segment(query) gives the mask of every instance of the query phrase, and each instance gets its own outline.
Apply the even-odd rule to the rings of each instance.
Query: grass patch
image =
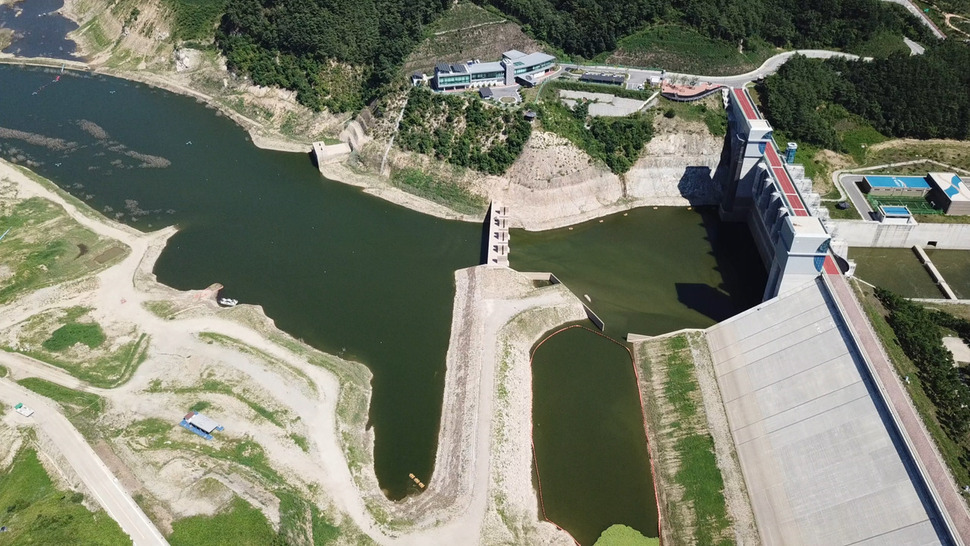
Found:
[[[289,437],[293,442],[301,448],[301,450],[308,454],[309,451],[309,443],[306,437],[295,433],[290,433]]]
[[[176,429],[172,424],[159,419],[147,419],[130,424],[122,433],[146,440],[138,443],[140,449],[195,452],[200,456],[231,463],[270,490],[280,500],[280,528],[278,533],[268,524],[261,512],[240,499],[234,500],[227,511],[215,516],[185,518],[175,522],[169,540],[172,545],[225,544],[327,544],[345,535],[352,544],[370,544],[370,540],[349,523],[338,527],[312,503],[304,499],[288,487],[284,478],[271,467],[263,449],[259,444],[247,438],[220,438],[218,442],[201,441],[193,435],[183,435],[180,428],[175,434],[169,434]],[[244,536],[238,536],[233,528],[245,530]]]
[[[900,34],[887,30],[875,34],[868,39],[851,48],[848,52],[864,57],[885,58],[894,53],[902,53],[909,54],[910,50],[903,40],[903,38]]]
[[[722,108],[712,108],[703,102],[685,102],[671,101],[662,97],[656,108],[658,114],[662,113],[666,118],[680,118],[688,121],[703,122],[707,127],[711,135],[721,137],[727,134],[728,123],[726,110]]]
[[[19,380],[18,384],[59,404],[65,411],[65,415],[72,424],[87,438],[98,438],[100,433],[97,423],[106,408],[105,400],[99,395],[76,390],[61,386],[43,379],[31,377]]]
[[[655,467],[662,514],[669,529],[675,529],[676,542],[712,545],[732,544],[732,523],[727,514],[723,477],[717,465],[714,442],[709,432],[691,344],[704,342],[690,339],[688,333],[672,337],[638,345],[637,362],[642,371],[640,388],[648,407],[644,408],[649,430],[656,445],[651,456],[656,456]],[[671,504],[668,489],[683,492],[675,506]]]
[[[865,162],[869,149],[874,145],[889,140],[869,124],[860,118],[849,113],[845,112],[842,118],[832,124],[845,152],[849,153],[856,162],[860,164]],[[828,107],[829,111],[838,109],[835,107]]]
[[[166,0],[166,4],[174,11],[173,37],[174,41],[191,40],[196,40],[204,42],[211,42],[214,37],[215,28],[221,15],[225,12],[226,0]]]
[[[78,34],[86,37],[90,42],[98,51],[105,50],[113,44],[104,31],[98,19],[94,18],[84,25],[80,27]]]
[[[828,210],[830,214],[830,218],[840,220],[861,220],[862,218],[850,200],[846,202],[849,204],[849,208],[844,210],[840,209],[830,202],[822,203]]]
[[[756,68],[777,51],[762,42],[746,43],[744,53],[739,53],[737,45],[708,38],[693,30],[677,25],[658,25],[649,27],[621,39],[615,52],[602,54],[593,60],[594,64],[605,62],[611,64],[661,69],[677,72],[710,76],[722,76],[744,73]]]
[[[2,523],[9,529],[0,536],[0,544],[74,544],[131,545],[131,540],[111,518],[102,510],[91,512],[81,504],[84,497],[79,493],[57,489],[32,449],[23,449],[16,455],[10,468],[0,476],[0,505],[3,509]]]
[[[479,25],[494,23],[501,23],[507,19],[484,9],[470,2],[459,2],[447,10],[436,20],[426,27],[425,33],[430,36],[436,33],[451,32]]]
[[[204,401],[199,401],[194,404],[190,407],[190,411],[201,412],[211,407],[211,403]]]
[[[686,498],[691,499],[698,523],[696,539],[698,544],[734,544],[730,539],[718,539],[718,535],[731,524],[726,511],[726,504],[723,494],[723,479],[715,457],[713,440],[710,435],[693,434],[680,439],[676,444],[676,449],[681,457],[681,465],[675,477],[678,484],[684,487]]]
[[[21,350],[22,353],[62,369],[77,378],[96,387],[113,388],[125,383],[147,357],[150,337],[142,332],[135,340],[124,344],[112,352],[98,352],[77,354],[69,349],[80,343],[91,349],[96,349],[102,346],[107,337],[97,323],[77,323],[75,310],[84,308],[73,308],[68,310],[64,320],[68,323],[53,332],[51,336],[41,344],[43,350],[35,349]]]
[[[685,421],[696,416],[697,412],[697,406],[691,395],[699,390],[695,377],[694,364],[690,353],[687,349],[687,339],[683,336],[678,336],[671,339],[668,344],[669,355],[666,362],[667,368],[667,380],[664,386],[665,395],[675,409],[680,420]]]
[[[53,332],[49,338],[42,343],[42,347],[49,351],[62,351],[79,343],[87,346],[92,349],[99,347],[106,341],[106,336],[98,323],[88,323],[70,322],[65,324]]]
[[[267,353],[229,336],[210,332],[201,332],[197,335],[202,339],[206,339],[234,349],[241,352],[258,358],[269,364],[285,369],[305,382],[311,389],[316,390],[316,386],[312,379],[303,371]],[[271,336],[271,340],[295,353],[302,354],[303,352],[298,344],[282,341],[286,339],[281,336]],[[311,364],[326,366],[325,364],[321,364],[315,355],[308,356]]]
[[[412,194],[445,206],[462,214],[476,215],[483,214],[488,204],[484,198],[456,184],[440,180],[417,169],[396,169],[392,174],[391,179],[392,184]]]
[[[906,139],[888,141],[871,147],[866,156],[866,166],[902,162],[923,159],[927,159],[940,162],[970,172],[970,142],[966,141],[947,140],[921,141]],[[929,170],[939,170],[941,167],[928,164],[912,166],[917,172],[924,174]]]
[[[588,120],[583,106],[577,103],[576,110],[571,110],[556,99],[546,100],[537,106],[538,116],[543,128],[567,139],[595,159],[604,163],[616,174],[626,173],[637,160],[645,145],[653,136],[652,114],[640,113],[621,118],[608,118],[598,117]],[[547,86],[547,90],[554,93],[554,86]]]
[[[172,525],[173,532],[167,539],[172,546],[199,546],[216,545],[261,546],[276,543],[277,534],[263,513],[239,497],[235,497],[227,511],[211,516],[195,516],[175,521]]]
[[[175,313],[177,308],[174,303],[167,301],[147,301],[143,303],[144,307],[153,314],[161,318],[166,319]]]
[[[5,378],[8,374],[8,370],[5,366],[1,365],[0,366],[0,378]]]
[[[177,394],[188,394],[209,393],[222,394],[235,398],[250,408],[253,412],[280,428],[285,428],[284,419],[290,414],[285,410],[272,411],[246,396],[245,391],[218,380],[208,379],[196,386],[188,387],[165,388],[158,384],[150,386],[149,392],[171,392]],[[194,408],[199,406],[210,407],[210,403],[205,401],[199,401],[192,407],[193,411],[201,411]]]
[[[40,198],[30,198],[12,205],[0,206],[0,233],[10,230],[0,243],[0,264],[13,274],[0,285],[0,304],[8,302],[25,293],[70,280],[98,271],[120,259],[109,260],[104,264],[98,263],[96,258],[116,244],[84,228],[68,216],[59,206]],[[127,247],[122,255],[127,255]]]

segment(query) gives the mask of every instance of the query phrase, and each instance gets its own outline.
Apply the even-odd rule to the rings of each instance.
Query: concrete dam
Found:
[[[803,169],[786,162],[773,139],[771,125],[761,116],[745,88],[734,88],[728,94],[730,177],[724,188],[720,212],[722,219],[747,223],[769,274],[763,304],[706,330],[717,381],[762,541],[768,544],[970,544],[970,513],[846,278],[853,271],[845,257],[847,245],[837,239],[835,229]]]

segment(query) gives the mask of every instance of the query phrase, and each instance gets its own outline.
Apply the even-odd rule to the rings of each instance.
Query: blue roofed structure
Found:
[[[913,176],[875,175],[866,175],[863,179],[863,191],[878,196],[924,197],[930,191],[931,187],[925,177]]]
[[[947,215],[970,215],[970,189],[964,181],[957,175],[953,173],[930,172],[927,177],[934,189],[930,197]]]
[[[917,224],[911,212],[906,206],[891,205],[883,205],[878,207],[877,215],[880,222],[890,224]]]

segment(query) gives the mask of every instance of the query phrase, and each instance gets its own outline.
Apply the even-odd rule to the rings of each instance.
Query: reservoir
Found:
[[[55,12],[64,5],[63,0],[31,0],[16,3],[12,5],[4,4],[0,6],[0,28],[11,29],[14,33],[13,42],[2,52],[24,57],[44,57],[69,60],[78,60],[74,57],[75,43],[65,35],[77,29],[79,25]]]
[[[409,493],[409,472],[430,483],[438,435],[456,270],[479,263],[481,225],[432,218],[372,197],[355,188],[323,179],[306,155],[258,150],[239,126],[194,100],[127,81],[93,75],[35,70],[0,65],[0,155],[44,175],[107,216],[147,231],[176,223],[179,228],[155,266],[159,281],[182,290],[200,289],[218,281],[226,286],[226,295],[262,307],[280,328],[320,349],[364,363],[373,373],[373,397],[368,420],[375,431],[375,466],[380,484],[390,498],[399,499]],[[619,340],[628,332],[656,334],[686,327],[704,327],[760,301],[766,276],[744,225],[720,225],[713,210],[641,209],[565,229],[536,233],[515,231],[512,236],[512,266],[523,271],[553,271],[606,321],[606,332]],[[578,366],[597,357],[599,338],[564,343],[589,344],[590,353],[567,349],[576,359],[560,365]],[[616,399],[624,414],[631,411],[635,388]],[[556,391],[556,383],[536,378],[536,390]],[[640,503],[640,498],[614,498],[614,502]],[[550,362],[562,361],[553,343]]]
[[[630,353],[621,341],[629,332],[654,335],[685,328],[704,328],[759,303],[766,283],[766,272],[745,224],[721,224],[714,209],[641,208],[563,229],[534,233],[516,230],[511,234],[511,265],[521,271],[551,271],[604,321],[607,338],[582,327],[557,332],[533,349],[533,437],[537,484],[541,489],[541,514],[571,533],[581,545],[591,545],[606,528],[621,522],[651,537],[659,536],[656,502],[638,388]]]
[[[373,398],[369,420],[375,431],[376,472],[382,486],[393,499],[407,494],[411,472],[430,482],[437,442],[454,291],[454,270],[478,263],[481,225],[440,220],[373,198],[352,187],[323,179],[307,155],[257,150],[240,127],[195,100],[122,80],[67,72],[52,84],[59,71],[45,72],[0,65],[0,151],[3,157],[30,166],[106,215],[146,231],[177,223],[181,231],[169,241],[155,268],[159,281],[179,289],[202,289],[217,281],[226,286],[226,294],[245,303],[260,304],[280,328],[322,350],[365,363],[373,373]]]

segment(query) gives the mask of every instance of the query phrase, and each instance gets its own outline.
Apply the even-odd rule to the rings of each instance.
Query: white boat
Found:
[[[230,298],[220,298],[216,301],[222,306],[227,307],[234,307],[239,303],[238,300]]]

